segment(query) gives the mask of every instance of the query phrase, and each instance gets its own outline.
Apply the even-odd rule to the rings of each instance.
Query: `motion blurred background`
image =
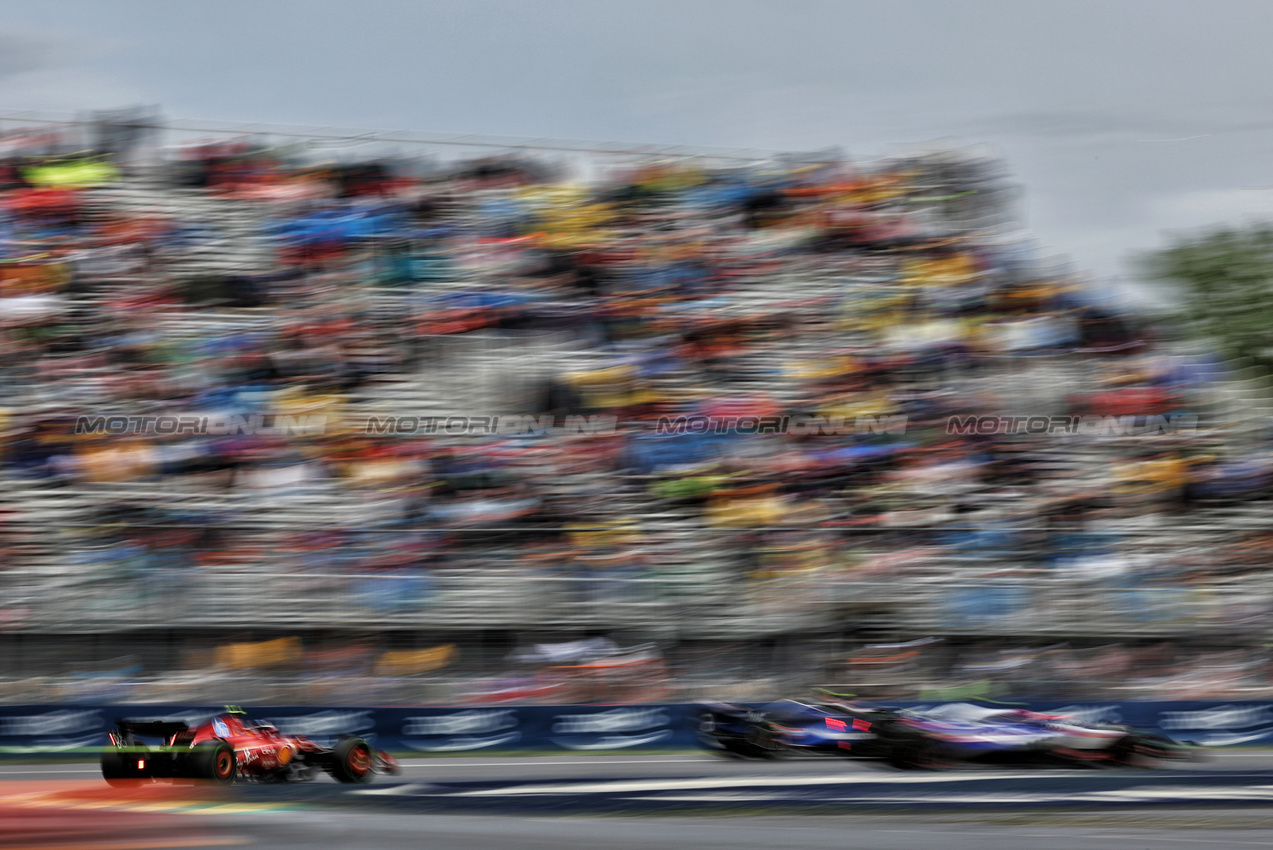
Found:
[[[1027,193],[998,148],[949,143],[902,146],[884,155],[405,133],[174,119],[155,106],[58,114],[0,113],[0,702],[211,702],[333,704],[627,703],[769,698],[823,683],[877,698],[1267,698],[1273,691],[1268,650],[1273,530],[1265,331],[1273,235],[1257,226],[1182,237],[1142,262],[1157,289],[1089,275],[1037,246],[1023,227]],[[1113,129],[1162,135],[1142,142],[1190,142],[1175,116]]]

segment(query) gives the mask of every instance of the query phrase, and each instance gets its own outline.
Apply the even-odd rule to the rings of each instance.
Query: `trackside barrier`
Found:
[[[246,706],[250,719],[271,722],[285,733],[305,735],[325,745],[348,733],[361,736],[383,749],[401,753],[435,754],[493,751],[525,752],[648,749],[683,749],[697,746],[693,730],[697,716],[692,705],[655,705],[503,706],[438,708],[378,707]],[[202,723],[224,707],[181,705],[17,705],[0,707],[0,754],[21,755],[85,753],[108,744],[107,731],[117,718],[182,720],[192,724]]]
[[[366,707],[248,706],[250,718],[273,723],[286,733],[305,735],[326,744],[347,733],[361,736],[383,749],[412,755],[494,752],[569,752],[688,749],[697,747],[698,707],[684,704],[608,706]],[[1273,745],[1273,701],[1085,702],[1039,701],[1003,705],[1078,716],[1087,721],[1107,720],[1158,731],[1176,740],[1215,746]],[[221,710],[221,706],[175,705],[0,705],[0,755],[15,756],[90,754],[107,743],[107,730],[117,718],[183,720],[196,725]],[[931,708],[948,703],[943,702],[907,702],[897,707]]]

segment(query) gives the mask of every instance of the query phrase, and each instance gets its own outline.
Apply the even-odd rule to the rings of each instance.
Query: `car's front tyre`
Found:
[[[369,744],[361,738],[346,738],[337,745],[333,753],[332,776],[342,783],[354,784],[369,782],[373,775],[373,753]]]

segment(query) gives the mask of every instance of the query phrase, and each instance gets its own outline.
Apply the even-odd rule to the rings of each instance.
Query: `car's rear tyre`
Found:
[[[117,751],[107,751],[102,754],[101,763],[102,776],[111,787],[128,787],[136,784],[139,779],[143,778],[136,768],[132,758],[126,758],[124,754]]]
[[[898,740],[891,743],[886,760],[891,767],[901,770],[907,770],[914,769],[914,764],[910,756],[912,746],[909,740]]]
[[[237,776],[237,765],[233,748],[223,740],[213,743],[201,744],[197,746],[190,756],[188,776],[193,779],[209,781],[219,785],[231,785]]]
[[[337,745],[333,753],[332,776],[341,782],[352,784],[369,782],[373,775],[373,753],[369,743],[359,738],[346,738]]]
[[[893,768],[908,770],[931,770],[940,768],[944,764],[939,755],[937,745],[926,737],[913,735],[893,741],[887,760]]]
[[[715,716],[710,712],[704,712],[699,715],[699,720],[696,731],[696,735],[702,748],[712,754],[719,756],[736,757],[736,754],[731,752],[726,744],[717,734]]]

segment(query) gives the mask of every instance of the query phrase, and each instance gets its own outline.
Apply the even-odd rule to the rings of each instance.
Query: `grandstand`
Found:
[[[608,700],[619,669],[632,675],[624,700],[767,695],[814,681],[841,681],[889,697],[997,687],[1055,693],[1240,697],[1268,695],[1270,463],[1263,385],[1205,351],[1108,306],[1081,277],[1037,258],[1016,226],[1015,190],[1002,164],[973,148],[918,151],[871,163],[817,155],[166,122],[152,115],[95,119],[0,116],[0,422],[4,429],[0,498],[0,701],[201,700],[249,702]],[[952,433],[951,418],[972,416],[1190,422],[1166,431]],[[158,417],[228,420],[322,422],[303,432],[158,430]],[[836,434],[739,424],[804,416],[848,423]],[[546,417],[554,426],[493,433],[480,424],[496,416]],[[614,430],[587,435],[555,427],[568,416],[612,416]],[[682,415],[711,421],[708,433],[660,434],[654,422]],[[527,646],[582,647],[562,663],[533,662]],[[441,423],[435,430],[368,428],[390,416]],[[143,424],[86,434],[83,422],[113,418]],[[611,637],[608,655],[586,640]]]

